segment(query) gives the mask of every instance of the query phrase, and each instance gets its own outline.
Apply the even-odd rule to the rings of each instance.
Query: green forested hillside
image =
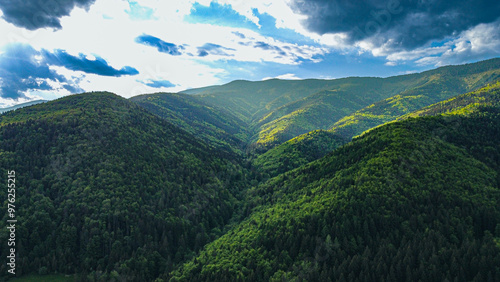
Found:
[[[500,279],[500,136],[500,111],[498,107],[485,107],[469,116],[457,115],[419,118],[393,123],[377,128],[319,160],[272,179],[258,187],[249,191],[247,208],[248,218],[217,240],[210,244],[195,258],[172,273],[173,281],[417,281],[495,281]]]
[[[184,91],[183,93],[200,96],[204,100],[227,109],[244,121],[251,122],[259,119],[273,110],[281,106],[286,104],[308,96],[322,90],[330,89],[339,82],[332,80],[319,80],[315,79],[290,81],[286,80],[271,79],[269,80],[255,82],[249,81],[237,80],[221,86],[216,86]]]
[[[142,95],[129,99],[137,104],[173,124],[183,129],[214,146],[220,148],[239,151],[246,145],[249,133],[248,125],[228,112],[217,107],[208,105],[196,97],[184,94],[162,93],[156,93],[158,94]]]
[[[385,98],[389,93],[381,91],[377,89],[373,91],[368,90],[373,82],[369,79],[365,77],[364,82],[358,81],[355,87],[345,87],[347,90],[324,90],[292,103],[287,104],[277,109],[268,115],[262,118],[257,124],[259,130],[252,140],[255,144],[256,148],[271,148],[295,137],[313,130],[320,129],[327,129],[331,127],[334,121],[338,120],[360,108],[373,102]],[[359,89],[359,83],[365,84],[367,88]]]
[[[5,176],[8,170],[16,170],[17,196],[16,202],[17,228],[17,275],[29,273],[78,273],[85,279],[104,281],[152,281],[161,274],[167,272],[222,233],[224,227],[229,221],[237,205],[236,195],[246,182],[245,173],[236,161],[226,159],[220,153],[186,132],[155,116],[123,98],[109,93],[88,93],[66,97],[58,100],[10,112],[0,116],[0,174]],[[7,220],[7,188],[0,191],[2,222]],[[7,242],[8,231],[4,227],[0,232],[0,240]],[[8,274],[4,263],[0,268],[2,275]],[[6,257],[7,248],[1,248],[1,256]]]
[[[437,69],[422,73],[426,77],[426,81],[417,87],[411,88],[401,92],[396,95],[368,106],[350,115],[347,115],[332,126],[331,131],[347,138],[355,136],[371,128],[396,119],[404,115],[438,102],[448,99],[457,95],[475,90],[483,86],[488,83],[493,83],[500,80],[500,59],[494,59],[487,61],[455,67],[451,66]]]
[[[500,108],[500,80],[499,82],[488,85],[475,91],[460,95],[454,97],[444,101],[436,103],[418,110],[399,117],[384,124],[386,124],[417,117],[444,115],[457,115],[466,116],[482,110],[485,108]],[[375,125],[371,128],[363,133],[363,134],[383,125]]]
[[[500,114],[500,66],[500,58],[468,65],[446,67],[422,73],[386,78],[350,78],[331,80],[236,82],[225,85],[190,90],[183,94],[158,93],[126,99],[107,92],[85,93],[0,114],[0,175],[16,170],[17,275],[28,281],[74,278],[82,281],[500,281]],[[2,221],[7,221],[7,192],[0,189]],[[0,231],[0,241],[6,241],[10,233],[5,228]],[[8,278],[5,264],[0,267],[0,280]],[[8,248],[1,248],[0,255],[6,257]]]
[[[447,100],[432,105],[406,115],[401,117],[400,120],[409,118],[410,117],[417,117],[435,115],[443,114],[446,115],[466,115],[471,114],[485,107],[500,107],[500,81],[472,92],[457,96]]]
[[[258,82],[235,81],[225,85],[191,90],[185,92],[197,96],[208,103],[222,107],[252,126],[252,148],[264,151],[304,133],[319,129],[331,129],[335,133],[350,138],[370,128],[395,119],[403,115],[440,101],[474,90],[488,83],[497,81],[500,77],[500,59],[493,59],[471,64],[444,67],[420,73],[384,78],[361,78],[357,77],[328,80],[308,80],[296,81],[270,80]]]
[[[254,166],[260,170],[263,173],[273,177],[299,167],[324,156],[340,146],[348,142],[348,140],[324,130],[316,130],[299,136],[271,149],[263,154],[257,156],[253,161]]]

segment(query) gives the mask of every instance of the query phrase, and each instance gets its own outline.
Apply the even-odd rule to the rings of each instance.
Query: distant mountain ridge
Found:
[[[38,104],[47,102],[47,100],[36,100],[32,101],[20,104],[10,107],[4,108],[0,108],[0,114],[10,111],[25,107]]]
[[[210,105],[197,97],[180,93],[176,94],[172,93],[159,93],[155,94],[141,95],[128,99],[131,101],[175,125],[181,128],[214,146],[228,151],[241,152],[248,141],[249,132],[246,123],[234,116],[229,112],[216,106]]]
[[[494,83],[500,79],[500,58],[469,64],[443,67],[419,73],[384,78],[360,77],[343,78],[332,80],[319,80],[313,79],[288,81],[275,79],[255,82],[245,81],[236,81],[223,85],[190,90],[186,92],[198,97],[205,102],[224,109],[248,124],[253,136],[249,143],[257,149],[261,148],[265,151],[303,133],[318,129],[329,130],[346,138],[350,138],[374,126],[379,125],[420,108],[479,88],[488,83]]]

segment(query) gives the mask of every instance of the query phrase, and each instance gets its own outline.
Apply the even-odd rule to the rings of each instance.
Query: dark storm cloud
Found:
[[[99,75],[104,76],[113,76],[117,77],[125,75],[135,75],[139,73],[136,69],[128,66],[126,66],[118,70],[112,67],[103,59],[99,57],[96,57],[96,60],[91,60],[87,59],[85,55],[81,54],[80,53],[78,57],[70,55],[63,50],[55,50],[53,54],[43,49],[42,54],[48,64],[51,65],[62,66],[70,70],[77,71],[82,71],[86,73],[90,73]]]
[[[491,23],[500,17],[500,1],[482,0],[477,1],[463,0],[452,1],[444,0],[373,0],[360,2],[347,0],[294,0],[291,6],[297,12],[308,16],[304,23],[309,30],[322,34],[329,33],[347,33],[351,42],[369,38],[373,42],[379,45],[384,44],[390,41],[390,46],[398,48],[409,49],[421,46],[432,40],[441,40],[448,36],[454,35],[482,23]]]
[[[62,50],[57,50],[52,53],[46,50],[38,51],[26,44],[10,44],[3,48],[3,53],[0,54],[0,97],[13,99],[24,98],[27,91],[34,90],[60,90],[55,88],[48,82],[52,82],[61,87],[73,93],[84,91],[78,85],[78,78],[73,78],[69,79],[49,67],[54,66],[60,66],[70,70],[107,76],[112,76],[133,75],[138,74],[137,70],[131,67],[125,67],[119,70],[113,68],[103,59],[97,56],[96,60],[89,60],[83,55],[76,57],[68,54]]]
[[[144,34],[140,36],[135,39],[136,42],[147,46],[155,47],[160,52],[165,53],[176,56],[182,54],[181,50],[185,48],[184,47],[172,43],[166,42],[156,37],[149,35]]]
[[[0,8],[3,13],[3,17],[6,21],[19,27],[23,27],[30,30],[33,30],[41,28],[50,28],[61,29],[60,17],[68,16],[72,10],[76,7],[87,9],[96,1],[94,0],[0,0]]]
[[[210,54],[212,55],[227,56],[231,56],[224,51],[235,51],[235,49],[223,47],[223,46],[211,43],[207,43],[200,47],[197,47],[198,51],[198,56],[203,57],[204,57]]]

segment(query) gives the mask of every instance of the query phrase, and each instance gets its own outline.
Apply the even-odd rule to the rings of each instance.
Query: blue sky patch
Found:
[[[134,1],[128,1],[130,10],[125,11],[129,16],[132,20],[149,20],[154,19],[154,10],[151,8],[143,6]]]
[[[252,12],[259,20],[260,27],[244,16],[232,9],[231,5],[215,3],[216,2],[211,2],[209,6],[204,6],[198,3],[194,4],[189,15],[185,17],[185,21],[193,23],[202,23],[223,26],[242,28],[248,29],[256,32],[264,36],[272,37],[278,40],[290,43],[317,45],[314,41],[298,33],[291,29],[276,27],[276,19],[267,13],[260,13],[257,9],[253,9]],[[238,32],[234,34],[244,39],[245,36],[241,33]]]

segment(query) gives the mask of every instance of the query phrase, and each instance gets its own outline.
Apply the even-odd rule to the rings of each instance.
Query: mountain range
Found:
[[[36,101],[32,101],[24,103],[19,104],[11,107],[1,108],[0,109],[0,114],[10,111],[15,110],[20,108],[29,106],[37,104],[46,102],[46,100],[34,100]]]
[[[37,281],[50,273],[62,281],[423,281],[500,281],[500,87],[500,58],[471,64],[443,67],[420,73],[385,78],[355,77],[327,80],[293,80],[239,81],[176,93],[147,94],[126,99],[107,92],[82,93],[0,114],[0,175],[16,170],[17,281]],[[7,221],[7,192],[4,188],[0,193],[5,200],[0,209],[3,223]],[[0,232],[0,241],[7,242],[9,232],[4,227]],[[2,279],[9,279],[5,264],[0,267]],[[1,256],[7,257],[8,248],[1,248]]]

